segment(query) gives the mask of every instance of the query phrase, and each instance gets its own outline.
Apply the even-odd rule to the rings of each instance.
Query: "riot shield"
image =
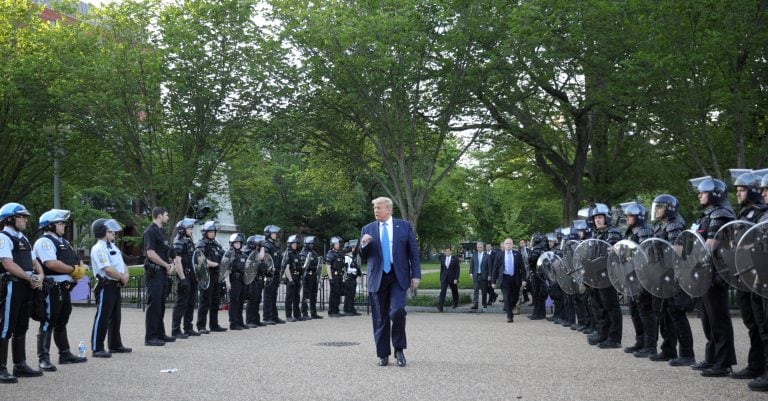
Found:
[[[742,220],[737,220],[729,222],[721,227],[715,235],[715,248],[713,254],[713,261],[717,271],[723,279],[736,289],[744,291],[750,291],[749,287],[740,279],[736,262],[736,253],[739,242],[741,238],[750,228],[754,226],[754,223]]]
[[[682,290],[692,297],[701,297],[707,292],[711,284],[713,275],[712,258],[711,254],[703,238],[697,232],[690,230],[686,230],[679,235],[674,245],[679,257],[675,266],[675,274]]]
[[[201,249],[196,249],[192,255],[192,261],[197,282],[199,290],[208,290],[210,283],[210,277],[208,269],[208,264],[207,259]]]
[[[635,269],[638,279],[643,287],[645,289],[654,296],[661,298],[671,298],[679,291],[679,285],[675,277],[675,266],[677,262],[678,256],[672,244],[665,240],[658,238],[649,238],[641,243],[640,247],[645,253],[647,260],[645,264],[636,265]]]
[[[582,294],[587,290],[583,282],[583,278],[579,272],[580,270],[580,264],[577,266],[578,261],[574,257],[576,249],[581,241],[577,240],[569,240],[562,243],[561,248],[563,252],[562,265],[562,272],[568,276],[567,278],[559,278],[558,282],[562,288],[576,286],[576,293]],[[563,283],[566,283],[565,287]]]
[[[636,267],[647,264],[648,258],[638,244],[630,240],[622,240],[611,247],[608,256],[608,273],[609,279],[614,288],[620,293],[627,296],[633,297],[638,295],[644,290],[637,276]]]
[[[564,292],[570,295],[574,295],[580,293],[580,287],[584,287],[583,286],[578,278],[569,274],[568,267],[564,259],[560,258],[556,255],[549,260],[555,274],[555,280]]]
[[[577,273],[581,275],[584,284],[591,287],[600,289],[609,287],[611,284],[607,271],[608,267],[608,255],[611,245],[605,241],[596,239],[589,239],[581,242],[575,250],[574,259],[577,269]]]
[[[768,298],[768,222],[762,222],[750,228],[741,238],[736,249],[736,255],[737,273],[743,284],[753,292],[763,297]]]
[[[552,282],[556,281],[556,275],[554,269],[553,263],[555,258],[557,258],[557,262],[561,263],[560,259],[555,253],[551,251],[547,251],[540,255],[537,261],[537,271],[541,272],[545,274],[547,279]]]
[[[256,277],[258,273],[258,266],[262,259],[258,256],[260,256],[260,252],[252,251],[246,260],[243,280],[245,285],[251,284]],[[266,255],[262,250],[261,256]]]
[[[224,282],[226,275],[230,270],[231,264],[234,258],[234,251],[230,249],[225,252],[221,259],[219,263],[219,281]]]
[[[265,286],[269,286],[272,282],[275,277],[276,271],[276,267],[274,263],[274,260],[271,255],[267,253],[264,257],[263,264],[260,265],[260,272],[264,275],[265,279]]]

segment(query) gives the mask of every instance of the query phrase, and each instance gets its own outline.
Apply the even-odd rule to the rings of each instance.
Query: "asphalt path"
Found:
[[[378,367],[369,316],[330,318],[241,331],[211,334],[170,343],[163,347],[143,346],[144,313],[137,309],[124,308],[122,330],[125,345],[134,348],[131,354],[115,354],[107,360],[90,357],[86,364],[59,365],[59,370],[37,378],[21,378],[17,384],[0,385],[0,400],[193,400],[212,399],[229,400],[496,400],[765,400],[768,395],[749,391],[745,382],[727,378],[704,378],[687,367],[671,367],[665,363],[636,358],[617,349],[604,350],[588,345],[584,335],[546,321],[531,321],[519,315],[510,325],[502,313],[467,313],[467,309],[445,313],[411,311],[407,317],[408,348],[405,352],[408,362],[405,368],[397,367],[393,359],[388,367]],[[74,310],[69,324],[70,339],[74,349],[80,339],[88,341],[95,309],[91,307],[79,307]],[[738,318],[734,318],[739,369],[746,363],[747,343],[746,329]],[[703,356],[704,341],[699,319],[692,317],[696,356]],[[31,322],[33,327],[27,335],[28,362],[36,364],[35,349],[36,322]],[[634,335],[629,317],[624,315],[624,345],[630,345],[630,337]],[[166,313],[166,327],[170,329],[170,308]],[[57,365],[57,351],[54,345],[52,362]],[[226,312],[222,311],[219,320],[227,322]],[[160,373],[167,369],[176,369],[175,373]],[[488,312],[499,312],[497,306]]]

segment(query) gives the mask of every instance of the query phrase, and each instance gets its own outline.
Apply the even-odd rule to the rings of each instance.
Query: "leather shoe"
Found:
[[[768,391],[768,373],[761,375],[760,377],[750,381],[748,384],[748,389],[755,391]]]
[[[606,340],[600,343],[599,342],[598,347],[602,349],[610,349],[621,348],[621,344],[617,342],[610,340]]]
[[[18,379],[14,376],[8,373],[6,369],[2,368],[1,370],[0,368],[0,383],[17,383]]]
[[[238,325],[236,325],[232,324],[234,325],[230,325],[229,329],[234,331],[237,330],[242,330],[242,328]]]
[[[694,358],[692,357],[679,357],[670,360],[669,363],[670,366],[691,366],[696,363]],[[650,360],[655,360],[652,356]]]
[[[164,346],[166,342],[161,339],[151,339],[146,341],[145,340],[145,345],[148,346]],[[95,354],[94,352],[94,356],[96,356]]]
[[[13,366],[13,376],[20,377],[38,377],[43,375],[43,371],[33,369],[26,364],[26,362],[22,362]]]
[[[215,326],[217,327],[212,327],[211,330],[213,332],[226,332],[227,330],[226,328],[219,326]]]
[[[39,367],[41,371],[45,371],[52,372],[57,370],[56,366],[52,364],[48,358],[44,358],[39,361]]]
[[[701,376],[708,377],[723,377],[727,376],[731,373],[731,369],[730,367],[727,367],[723,368],[711,368],[701,371]]]
[[[274,321],[270,320],[265,320],[261,323],[264,323],[266,325],[275,325],[276,323]]]
[[[189,335],[181,332],[176,332],[178,333],[174,333],[173,336],[176,339],[186,339],[190,336]]]
[[[657,353],[655,349],[651,348],[642,348],[638,350],[634,352],[633,353],[633,357],[634,356],[638,358],[649,358],[650,356],[657,355]]]
[[[641,345],[636,344],[634,345],[629,347],[625,347],[624,350],[625,353],[633,353],[636,351],[640,350],[642,347]]]
[[[198,332],[200,334],[210,334],[210,331],[204,328],[202,329],[198,329],[197,333]]]
[[[334,318],[338,318],[342,316],[341,315],[337,313],[328,313],[328,317]]]
[[[730,377],[734,379],[754,379],[759,377],[763,374],[760,372],[756,372],[747,367],[743,369],[742,370],[730,373]]]
[[[379,358],[378,366],[387,366],[389,361],[389,358],[387,357],[382,357],[384,358]]]
[[[110,349],[109,350],[110,353],[130,353],[132,352],[132,348],[126,347],[123,346],[118,348]]]
[[[711,368],[713,365],[711,363],[704,361],[690,365],[693,370],[697,370],[702,371]]]
[[[406,364],[406,359],[405,359],[403,351],[396,351],[394,354],[397,361],[397,365],[400,367],[404,367]]]
[[[201,333],[197,331],[192,330],[188,330],[184,332],[186,333],[185,334],[189,336],[201,336],[202,333]]]
[[[253,323],[247,323],[247,327],[250,328],[258,328],[259,326],[259,324]]]
[[[80,357],[75,355],[68,351],[64,352],[60,352],[59,357],[59,364],[63,364],[82,363],[87,361],[87,357]]]
[[[673,358],[663,352],[654,352],[653,354],[649,356],[650,361],[661,362],[668,361]],[[691,363],[696,362],[691,359],[691,362],[687,364],[688,367]]]
[[[543,320],[546,318],[542,316],[532,316],[528,318],[531,320]]]
[[[109,358],[112,356],[110,352],[103,350],[96,350],[98,351],[93,351],[92,356],[98,358]],[[154,340],[157,341],[161,341],[159,340]]]
[[[443,307],[441,306],[437,306],[438,313],[439,312],[443,312]]]
[[[285,321],[279,318],[276,318],[275,321],[276,324],[282,324],[286,323]],[[314,319],[314,316],[313,317]]]
[[[176,338],[171,336],[164,335],[164,337],[162,338],[166,343],[171,342],[175,342],[176,340]]]
[[[311,319],[323,319],[323,317],[317,314],[312,314],[311,317]]]
[[[478,308],[478,306],[477,305],[473,305],[473,306],[468,309],[474,310],[477,310]]]

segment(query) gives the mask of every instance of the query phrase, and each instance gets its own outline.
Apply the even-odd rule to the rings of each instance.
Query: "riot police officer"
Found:
[[[544,280],[546,291],[548,295],[552,300],[553,304],[553,314],[546,319],[556,324],[562,324],[566,321],[565,308],[565,295],[559,285],[556,281],[550,281],[545,272],[541,272],[541,276]],[[546,235],[548,246],[546,248],[556,254],[562,236],[557,233],[547,233]],[[557,228],[556,231],[559,232],[561,228]]]
[[[328,317],[340,317],[339,308],[343,291],[343,283],[345,271],[344,257],[341,252],[343,238],[335,236],[330,239],[330,248],[326,254],[325,260],[330,281],[330,293],[328,311]]]
[[[172,322],[172,336],[178,339],[183,339],[192,336],[200,336],[200,333],[193,330],[193,317],[198,289],[198,285],[192,259],[195,249],[195,245],[192,239],[192,232],[196,219],[185,218],[176,223],[176,236],[173,244],[176,255],[175,266],[178,279],[176,297],[176,302],[173,309]],[[184,327],[182,332],[182,318]]]
[[[653,297],[653,308],[659,324],[659,331],[663,340],[660,347],[661,351],[655,355],[650,356],[651,361],[669,361],[670,366],[689,366],[695,363],[695,356],[693,348],[693,336],[686,312],[693,306],[693,301],[687,293],[678,288],[676,294],[668,299]],[[653,220],[658,222],[654,228],[654,237],[662,239],[673,245],[681,232],[685,230],[685,221],[679,213],[679,202],[674,196],[667,194],[659,194],[654,200],[652,205],[653,213]],[[677,349],[679,343],[679,353]]]
[[[277,295],[281,280],[280,276],[281,272],[277,272],[272,274],[268,272],[265,284],[263,300],[264,304],[263,309],[264,319],[264,323],[270,325],[286,323],[278,317],[277,304]],[[269,225],[264,228],[265,241],[262,244],[266,253],[270,255],[273,260],[274,266],[282,266],[279,241],[280,227],[273,225]]]
[[[259,235],[252,235],[247,238],[246,243],[246,253],[249,258],[253,252],[260,253],[261,262],[257,265],[256,276],[247,288],[248,298],[246,309],[246,325],[250,328],[254,328],[267,325],[262,322],[259,310],[262,299],[262,295],[265,285],[265,280],[267,272],[267,264],[263,261],[265,253],[264,249],[261,245],[266,237]]]
[[[287,248],[283,254],[281,270],[286,284],[285,309],[286,321],[293,322],[306,320],[301,314],[300,306],[302,285],[302,266],[300,252],[298,245],[299,240],[297,235],[290,235],[287,241]]]
[[[304,238],[304,246],[300,253],[300,261],[303,268],[302,286],[303,288],[301,310],[303,318],[322,319],[317,313],[316,308],[318,289],[318,285],[322,271],[321,262],[323,261],[313,249],[316,238],[313,236],[308,236]]]
[[[736,364],[736,360],[733,329],[728,308],[728,285],[715,270],[712,279],[712,283],[708,291],[701,297],[702,315],[701,321],[707,341],[705,359],[701,362],[692,366],[693,370],[700,370],[702,376],[709,377],[727,376],[731,371],[731,366]],[[700,234],[706,242],[706,246],[712,250],[714,246],[714,237],[718,230],[724,225],[735,218],[734,214],[727,204],[727,196],[726,187],[723,181],[707,176],[689,180],[692,187],[697,194],[702,212],[692,229]]]
[[[582,284],[579,286],[585,290],[573,295],[572,300],[577,321],[576,325],[572,325],[571,329],[579,331],[589,335],[595,331],[596,325],[592,314],[589,302],[589,294],[586,292],[592,290]],[[573,220],[569,237],[569,241],[581,241],[589,238],[590,232],[586,220]],[[572,252],[571,248],[568,252]],[[572,258],[572,254],[569,256]]]
[[[242,233],[233,233],[229,239],[229,243],[232,260],[228,270],[225,273],[224,280],[229,296],[229,314],[230,330],[237,330],[248,329],[243,320],[243,308],[245,301],[245,272],[246,256],[242,248],[245,238]]]
[[[41,304],[43,312],[37,339],[37,348],[40,369],[44,371],[55,371],[56,367],[50,362],[49,354],[52,336],[59,350],[59,363],[64,364],[86,362],[86,358],[71,354],[67,331],[67,325],[72,309],[70,291],[80,278],[84,276],[86,270],[76,252],[68,241],[63,237],[70,214],[69,210],[52,209],[42,214],[39,220],[39,227],[44,233],[34,244],[33,255],[42,265],[48,285],[42,286],[46,294],[38,294],[45,297]]]
[[[361,270],[356,257],[356,252],[357,240],[347,242],[343,248],[344,258],[344,267],[345,271],[344,282],[344,313],[349,316],[349,315],[356,316],[361,315],[354,306],[357,289],[357,279],[361,274]]]
[[[546,311],[545,304],[547,296],[546,278],[543,272],[538,271],[537,266],[538,259],[547,249],[546,237],[539,233],[535,233],[532,237],[531,241],[532,247],[529,253],[529,258],[527,261],[529,269],[529,282],[531,293],[533,308],[533,313],[527,317],[532,320],[541,320],[546,318]]]
[[[750,346],[748,354],[748,364],[744,369],[731,373],[730,377],[737,379],[753,379],[759,377],[765,373],[766,362],[764,344],[760,336],[761,329],[768,333],[765,327],[759,327],[765,324],[764,320],[765,312],[763,308],[763,298],[759,295],[750,291],[737,290],[737,299],[741,312],[741,318],[748,331]],[[758,223],[768,208],[762,197],[759,179],[750,170],[730,169],[733,180],[733,184],[736,188],[737,199],[741,208],[737,219],[754,223]]]
[[[1,283],[0,302],[4,302],[3,308],[2,331],[0,331],[0,383],[17,383],[17,377],[32,377],[41,376],[43,372],[29,367],[26,362],[25,338],[29,323],[32,302],[33,292],[37,290],[41,290],[44,273],[41,266],[32,256],[32,246],[22,232],[26,227],[30,213],[23,205],[16,203],[7,203],[0,208],[0,221],[4,226],[0,236],[0,256],[2,279]],[[6,367],[8,351],[8,346],[12,336],[13,355],[13,375],[9,374]]]
[[[147,306],[145,318],[145,345],[152,346],[163,346],[167,342],[173,342],[177,339],[166,334],[164,320],[166,299],[171,283],[171,275],[174,269],[175,254],[169,245],[162,228],[168,221],[168,211],[162,207],[155,207],[152,211],[153,222],[146,228],[143,235],[146,260],[144,265],[147,294]]]
[[[604,349],[621,347],[622,329],[622,314],[616,289],[612,285],[605,288],[592,290],[591,297],[598,323],[598,331],[592,334],[589,340],[591,344],[596,345]],[[589,215],[594,227],[594,238],[613,245],[621,239],[621,232],[611,225],[611,216],[609,208],[604,204],[597,204],[590,209]]]
[[[203,334],[207,334],[211,332],[224,332],[228,330],[220,326],[218,319],[218,313],[221,300],[221,291],[219,269],[219,263],[224,254],[224,250],[221,244],[216,241],[216,236],[219,229],[219,224],[214,221],[206,221],[201,230],[203,238],[197,242],[196,249],[201,250],[205,256],[207,262],[210,282],[209,287],[201,292],[200,302],[198,308],[197,331]],[[210,320],[210,331],[206,329],[206,321]]]
[[[635,357],[646,358],[656,354],[656,350],[658,338],[657,316],[653,313],[653,302],[651,294],[647,291],[642,291],[629,300],[631,318],[635,331],[635,344],[623,350],[628,353],[632,353]],[[624,234],[624,239],[632,241],[638,244],[647,239],[653,237],[653,230],[646,223],[646,210],[643,205],[635,202],[630,202],[622,205],[622,209],[626,218],[627,228]]]
[[[760,377],[756,378],[748,383],[748,388],[754,391],[768,391],[768,369],[765,368],[765,372]],[[760,180],[759,187],[761,191],[764,203],[768,203],[768,170],[761,170],[754,172],[757,177],[763,176]],[[768,299],[763,299],[763,309],[765,313],[763,320],[764,324],[768,325]],[[768,213],[764,213],[760,219],[759,223],[763,223],[768,220]],[[763,346],[767,354],[768,354],[768,342],[764,341]],[[768,368],[768,355],[764,357]]]

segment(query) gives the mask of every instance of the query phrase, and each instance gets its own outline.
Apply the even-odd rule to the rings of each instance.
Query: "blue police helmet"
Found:
[[[70,216],[70,210],[54,209],[51,210],[47,211],[41,215],[39,221],[38,226],[41,230],[51,225],[69,220]]]
[[[611,222],[611,215],[610,210],[606,204],[599,203],[589,210],[589,219],[594,221],[594,216],[601,215],[605,215],[605,224],[610,226]]]
[[[626,216],[635,216],[637,220],[636,225],[640,224],[641,225],[645,223],[646,219],[646,209],[643,205],[636,202],[631,202],[626,204],[622,204],[622,208],[623,212]]]
[[[7,203],[0,208],[0,219],[5,223],[9,223],[11,218],[19,216],[30,216],[30,214],[26,208],[22,205],[18,203],[10,202],[12,203]]]

